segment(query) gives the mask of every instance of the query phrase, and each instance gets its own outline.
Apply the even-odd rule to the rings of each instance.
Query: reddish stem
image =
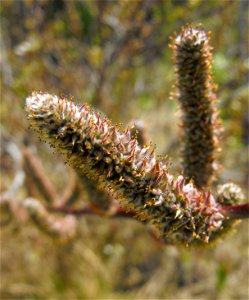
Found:
[[[221,211],[223,214],[227,216],[231,219],[242,219],[249,218],[249,202],[245,203],[243,203],[238,205],[230,206],[222,206]]]
[[[131,218],[135,216],[135,214],[132,210],[128,212],[119,207],[116,210],[116,211],[111,214],[108,214],[108,211],[106,212],[95,207],[96,206],[89,205],[89,206],[82,208],[78,209],[66,207],[47,207],[48,211],[52,212],[56,212],[66,214],[71,214],[77,216],[87,215],[91,215],[108,216],[112,218]]]
[[[108,210],[107,212],[103,211],[92,205],[82,208],[78,209],[66,207],[48,207],[47,209],[52,212],[56,212],[64,214],[71,214],[76,216],[89,215],[108,216],[112,218],[131,218],[135,217],[135,215],[134,211],[126,211],[123,209],[119,207],[112,214],[108,214]],[[244,219],[249,218],[249,202],[233,206],[222,206],[221,209],[221,213],[225,215],[231,219]]]

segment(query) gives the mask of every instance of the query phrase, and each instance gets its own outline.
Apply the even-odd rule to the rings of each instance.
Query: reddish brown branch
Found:
[[[231,219],[242,219],[249,218],[249,202],[245,203],[243,203],[238,205],[230,206],[223,206],[222,209],[222,213],[227,216]]]
[[[116,211],[110,214],[108,212],[106,213],[103,211],[92,205],[91,205],[86,206],[86,207],[78,209],[67,207],[47,207],[47,210],[51,212],[55,212],[65,214],[69,214],[77,216],[90,215],[107,216],[113,218],[131,218],[135,216],[135,213],[132,211],[126,211],[119,207],[116,210]]]
[[[38,157],[36,157],[32,151],[28,148],[24,148],[22,151],[24,157],[27,165],[27,167],[32,176],[32,179],[35,181],[36,185],[41,193],[48,202],[54,202],[57,198],[58,200],[58,195],[56,190],[54,186],[48,178],[46,177],[44,169],[41,162]]]
[[[106,213],[103,211],[92,205],[90,205],[83,208],[78,209],[67,207],[48,207],[47,209],[52,212],[56,212],[64,214],[71,214],[77,216],[90,215],[107,216],[113,218],[131,218],[135,217],[135,212],[133,211],[126,211],[120,207],[116,208],[116,209],[112,214]],[[221,213],[222,213],[227,216],[231,219],[242,219],[249,218],[249,203],[243,203],[243,204],[232,206],[222,206],[221,209]]]

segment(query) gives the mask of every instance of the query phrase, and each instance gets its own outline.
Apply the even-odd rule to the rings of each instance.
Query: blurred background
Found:
[[[180,143],[179,110],[177,102],[170,95],[174,90],[175,75],[171,57],[172,53],[168,46],[170,37],[186,23],[203,24],[206,30],[212,32],[210,44],[214,47],[214,59],[213,66],[214,80],[218,85],[218,104],[224,128],[220,159],[223,168],[214,184],[232,181],[240,185],[246,194],[248,185],[248,72],[249,68],[248,51],[248,0],[231,0],[124,1],[2,0],[0,4],[1,30],[0,48],[1,52],[1,154],[0,161],[2,202],[1,213],[1,299],[248,299],[248,222],[244,221],[237,226],[237,230],[213,247],[195,250],[160,244],[149,232],[147,227],[134,220],[82,215],[77,216],[56,214],[46,210],[47,205],[65,205],[71,208],[81,208],[90,203],[99,206],[98,201],[105,206],[105,196],[84,178],[78,180],[74,171],[30,130],[24,111],[25,98],[34,91],[41,91],[73,98],[78,103],[88,103],[108,116],[114,122],[122,123],[123,128],[135,122],[143,135],[141,142],[156,144],[158,154],[164,155],[168,154],[172,162],[172,172],[180,173]],[[23,205],[29,196],[38,200],[33,206]]]

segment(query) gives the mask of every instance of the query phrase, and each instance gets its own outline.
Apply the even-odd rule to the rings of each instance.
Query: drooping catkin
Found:
[[[217,157],[218,149],[218,143],[220,134],[221,126],[216,108],[216,98],[215,91],[216,87],[213,82],[212,69],[212,56],[211,49],[209,45],[209,34],[206,33],[201,26],[195,27],[188,25],[182,28],[181,33],[172,38],[172,43],[170,46],[174,52],[173,57],[177,78],[176,86],[178,90],[177,97],[181,107],[182,115],[183,145],[183,166],[185,178],[193,179],[196,186],[200,188],[209,186],[215,174],[217,167],[217,162],[215,168],[215,161]]]
[[[152,223],[156,226],[161,237],[166,240],[172,240],[176,243],[187,244],[198,242],[207,242],[222,231],[222,224],[224,217],[219,211],[219,207],[214,198],[209,192],[199,191],[190,183],[186,184],[182,176],[175,177],[169,173],[167,162],[157,157],[154,150],[149,147],[140,147],[134,137],[132,137],[129,130],[121,131],[106,118],[102,118],[100,114],[96,113],[85,104],[79,107],[71,101],[44,93],[33,93],[26,101],[26,112],[32,128],[37,132],[42,140],[47,142],[59,152],[65,155],[68,163],[87,176],[97,181],[99,185],[109,189],[110,193],[117,199],[122,207],[128,211],[133,209],[138,219]]]

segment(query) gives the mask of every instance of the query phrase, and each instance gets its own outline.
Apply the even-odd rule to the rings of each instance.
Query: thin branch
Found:
[[[54,186],[45,174],[45,172],[42,163],[38,157],[32,152],[32,150],[26,147],[22,151],[26,163],[29,170],[32,175],[32,178],[35,182],[39,190],[44,197],[48,202],[55,202],[58,198],[58,194]]]
[[[33,198],[28,198],[23,201],[22,205],[35,225],[42,231],[48,235],[55,238],[66,239],[74,237],[76,233],[76,221],[74,217],[69,215],[67,216],[58,216],[51,214],[47,208],[38,200]]]
[[[112,218],[134,218],[135,216],[135,212],[133,211],[125,211],[125,210],[121,208],[117,208],[115,212],[109,213],[108,212],[104,213],[104,212],[93,205],[89,205],[81,209],[66,207],[58,206],[60,207],[54,207],[48,206],[47,209],[48,211],[53,212],[72,215],[76,216],[93,215],[104,216]]]
[[[231,206],[223,206],[221,209],[222,213],[231,219],[248,219],[249,217],[249,203],[242,203],[242,204]]]

